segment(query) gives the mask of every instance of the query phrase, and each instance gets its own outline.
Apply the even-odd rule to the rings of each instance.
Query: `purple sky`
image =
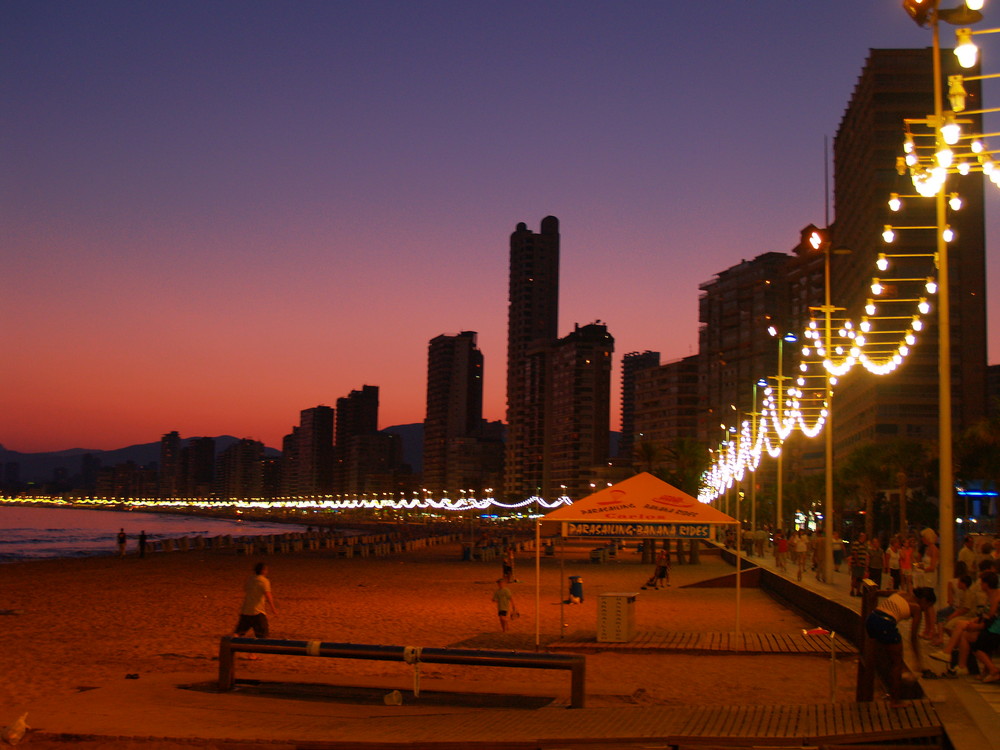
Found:
[[[718,2],[249,2],[46,2],[10,0],[0,5],[2,245],[0,320],[4,322],[0,444],[21,451],[116,447],[155,440],[164,432],[254,437],[276,447],[304,408],[333,402],[363,384],[381,385],[381,426],[423,420],[427,341],[437,335],[475,329],[486,360],[486,418],[504,418],[508,236],[520,220],[536,231],[543,216],[558,215],[562,231],[561,333],[600,318],[616,339],[615,401],[620,354],[653,348],[667,361],[697,352],[697,285],[742,259],[792,248],[803,225],[824,221],[824,138],[834,134],[870,47],[929,47],[931,34],[908,19],[897,0],[722,0]],[[987,186],[989,244],[1000,241],[996,190]],[[990,362],[1000,359],[997,327],[990,336]],[[990,40],[985,38],[984,70],[990,70]],[[997,253],[990,253],[990,277],[998,272]]]

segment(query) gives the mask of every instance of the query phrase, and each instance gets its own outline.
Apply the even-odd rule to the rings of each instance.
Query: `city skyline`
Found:
[[[6,4],[0,11],[4,97],[10,111],[0,126],[5,158],[3,216],[8,235],[0,310],[8,324],[0,445],[22,452],[83,448],[105,449],[149,441],[164,433],[249,436],[277,448],[303,408],[326,404],[367,383],[381,388],[380,427],[424,420],[428,340],[443,334],[476,331],[484,358],[484,418],[504,419],[508,237],[520,221],[535,229],[545,215],[559,216],[562,239],[560,337],[599,318],[616,340],[611,427],[616,430],[621,356],[631,351],[659,350],[665,363],[698,352],[698,286],[727,267],[769,251],[790,252],[803,225],[824,223],[824,138],[835,133],[870,47],[928,47],[931,35],[911,22],[895,0],[845,0],[835,6],[780,0],[719,3],[709,25],[698,7],[648,3],[511,3],[498,7],[461,3],[201,3]],[[996,190],[987,184],[987,247],[1000,240]],[[983,71],[1000,70],[1000,48],[986,40]],[[990,331],[990,363],[1000,357],[1000,334]],[[988,320],[997,320],[997,300],[989,300]],[[988,251],[990,276],[1000,261]],[[999,99],[985,86],[987,107]]]

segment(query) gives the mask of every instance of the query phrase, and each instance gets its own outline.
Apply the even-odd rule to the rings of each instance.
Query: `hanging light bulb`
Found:
[[[911,326],[914,331],[918,331],[922,330],[923,325],[921,320],[920,320],[919,316],[915,315],[914,314],[913,319]]]
[[[963,77],[960,75],[951,75],[948,77],[949,87],[948,95],[953,112],[961,112],[965,109],[966,93],[963,83]]]
[[[987,175],[991,175],[994,169],[994,163],[992,159],[988,154],[984,156],[980,156],[980,162],[982,166],[982,170],[983,174]]]
[[[874,316],[876,312],[876,307],[873,301],[870,297],[867,301],[865,308],[866,313],[870,316]]]
[[[954,116],[954,112],[947,112],[943,115],[943,119],[940,129],[941,135],[945,143],[949,145],[955,145],[959,140],[961,133],[961,128]]]
[[[918,311],[922,314],[926,315],[930,310],[930,306],[926,298],[920,297],[918,305]]]
[[[935,158],[939,166],[946,169],[950,167],[953,161],[953,157],[954,155],[952,151],[948,146],[944,146],[935,153]]]
[[[903,149],[905,154],[910,154],[915,152],[915,144],[913,138],[911,134],[907,133],[904,139],[904,144]]]
[[[980,139],[976,138],[970,144],[970,148],[972,152],[977,154],[982,153],[985,149],[985,145]]]
[[[969,69],[975,65],[978,57],[978,49],[972,41],[972,28],[961,28],[956,30],[956,45],[954,52],[961,67]]]
[[[884,230],[882,234],[883,240],[887,243],[893,243],[895,236],[893,229],[891,225],[884,225]]]
[[[971,169],[969,163],[963,160],[961,160],[956,164],[956,168],[959,174],[966,176],[970,173]]]
[[[897,213],[900,209],[902,204],[898,193],[890,193],[890,197],[888,203],[890,210]]]
[[[965,4],[968,9],[977,11],[982,10],[984,4],[984,0],[966,0]]]
[[[879,253],[876,263],[876,267],[881,271],[887,271],[889,264],[888,259],[884,253]]]
[[[874,278],[870,288],[873,294],[873,295],[879,296],[883,290],[883,288],[878,278]]]
[[[904,338],[907,344],[911,346],[915,344],[916,340],[915,336],[911,333],[907,333]]]
[[[957,192],[952,192],[949,196],[948,202],[950,207],[953,211],[957,211],[961,209],[963,204],[962,200],[960,196]]]
[[[927,280],[925,284],[925,287],[928,293],[935,294],[937,290],[937,283],[933,277],[927,277]]]
[[[954,240],[955,234],[950,225],[946,225],[942,232],[942,237],[945,242],[950,242]]]
[[[860,329],[866,333],[870,332],[871,328],[871,324],[867,317],[863,317],[860,325]]]
[[[904,160],[907,166],[912,167],[916,166],[919,160],[915,153],[907,153]]]

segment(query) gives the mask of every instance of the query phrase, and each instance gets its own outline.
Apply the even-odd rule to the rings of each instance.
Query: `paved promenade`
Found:
[[[1000,684],[984,685],[969,676],[956,679],[920,679],[921,686],[942,720],[956,750],[1000,750]],[[801,581],[796,581],[796,572],[791,564],[785,572],[776,570],[773,555],[768,554],[763,557],[751,557],[747,558],[755,564],[856,611],[860,612],[861,598],[849,596],[850,582],[846,562],[841,567],[841,572],[832,572],[829,583],[819,582],[814,573],[808,570]],[[930,649],[924,640],[924,667],[940,672],[944,664],[927,658]],[[908,640],[904,639],[907,652],[907,663],[913,666],[914,662]]]

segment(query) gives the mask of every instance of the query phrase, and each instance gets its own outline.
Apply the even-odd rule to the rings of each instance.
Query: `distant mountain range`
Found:
[[[146,466],[160,462],[160,441],[150,443],[134,445],[114,450],[92,450],[77,448],[61,451],[37,453],[24,453],[7,449],[0,445],[0,476],[5,463],[18,463],[19,482],[49,482],[60,472],[70,476],[80,474],[84,455],[88,454],[99,461],[101,466],[107,467],[131,461],[138,466]],[[422,471],[424,425],[420,422],[386,427],[381,432],[399,434],[403,443],[403,460],[417,473]],[[240,439],[229,435],[215,437],[217,455]],[[610,432],[611,455],[616,455],[619,432]],[[269,456],[281,456],[280,451],[265,446],[265,454]],[[184,444],[197,438],[184,438]]]

